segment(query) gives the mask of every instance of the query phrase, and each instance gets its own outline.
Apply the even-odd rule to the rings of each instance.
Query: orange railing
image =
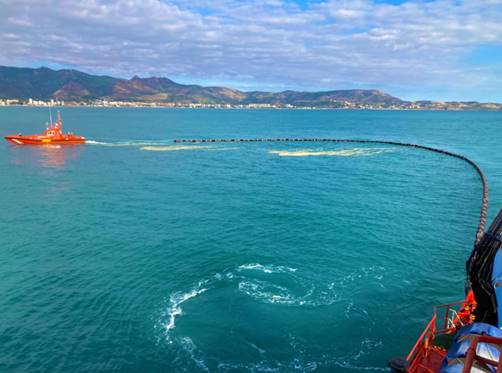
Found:
[[[497,368],[496,369],[497,372],[502,372],[502,359],[500,359],[500,355],[498,361],[491,360],[477,355],[477,347],[478,343],[482,342],[502,346],[502,338],[491,337],[490,336],[481,335],[473,338],[467,352],[462,373],[467,373],[471,372],[472,365],[476,362],[486,365],[490,365]]]
[[[434,314],[443,311],[442,322],[441,329],[437,328],[436,335],[446,334],[450,334],[454,332],[456,328],[460,326],[460,327],[465,325],[459,316],[459,309],[466,304],[466,300],[436,306],[434,310]]]
[[[436,325],[437,315],[435,310],[433,316],[420,336],[410,352],[406,358],[409,365],[408,371],[412,372],[415,371],[420,364],[423,358],[428,356],[430,351],[430,347],[434,340],[436,333]]]
[[[462,307],[465,303],[465,301],[460,301],[434,307],[434,312],[432,317],[406,358],[406,362],[408,363],[408,372],[414,372],[419,370],[420,367],[423,370],[432,372],[435,370],[429,369],[423,365],[423,363],[434,349],[439,350],[438,346],[434,345],[435,338],[440,335],[445,335],[454,333],[457,326],[464,326],[458,316],[458,309]]]

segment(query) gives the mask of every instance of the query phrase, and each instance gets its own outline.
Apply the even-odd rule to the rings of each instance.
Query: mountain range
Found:
[[[387,93],[373,89],[334,90],[317,92],[288,91],[278,92],[253,91],[247,92],[224,87],[206,87],[198,85],[186,85],[177,83],[165,77],[157,77],[141,78],[137,76],[129,79],[93,75],[71,69],[54,70],[46,67],[36,68],[25,68],[0,66],[0,99],[15,99],[26,100],[30,98],[37,100],[91,101],[100,100],[186,104],[222,104],[239,105],[264,104],[299,107],[311,106],[318,107],[339,107],[345,105],[361,105],[381,107],[420,108],[435,107],[436,103],[429,101],[410,102],[402,100]],[[466,103],[445,103],[457,109],[502,109],[501,104],[480,104],[476,102]]]
[[[310,105],[323,106],[342,101],[357,103],[378,104],[400,104],[402,100],[377,90],[337,90],[321,92],[308,92],[286,91],[277,93],[257,91],[245,92],[234,89],[222,87],[205,87],[198,85],[187,85],[179,84],[167,78],[161,77],[142,78],[135,76],[129,80],[105,76],[98,76],[85,73],[75,70],[54,70],[44,67],[37,69],[0,66],[0,98],[7,99],[25,99],[48,100],[53,99],[69,101],[95,100],[100,99],[133,101],[154,102],[197,103],[218,104],[252,104],[256,103],[281,105],[306,106]]]

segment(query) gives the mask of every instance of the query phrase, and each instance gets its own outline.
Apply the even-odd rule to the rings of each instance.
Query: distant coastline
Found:
[[[334,109],[369,110],[438,110],[461,111],[502,111],[502,103],[482,103],[474,101],[433,101],[427,100],[407,101],[376,89],[349,89],[312,92],[291,90],[279,92],[251,91],[247,92],[225,87],[206,87],[198,85],[186,85],[177,83],[165,77],[157,77],[141,78],[137,76],[127,79],[93,75],[75,70],[54,70],[44,67],[36,69],[0,66],[0,106],[47,106],[110,107],[192,108],[239,109],[290,109],[311,110]]]
[[[169,108],[192,109],[235,109],[250,110],[254,109],[299,110],[355,110],[404,111],[502,111],[502,104],[494,104],[451,102],[433,102],[426,104],[422,104],[408,103],[400,105],[347,104],[343,105],[325,106],[302,106],[267,104],[210,104],[188,103],[150,102],[97,100],[95,101],[73,101],[51,100],[47,101],[39,100],[0,99],[0,107],[7,107],[11,106],[22,107],[81,107],[104,108]]]

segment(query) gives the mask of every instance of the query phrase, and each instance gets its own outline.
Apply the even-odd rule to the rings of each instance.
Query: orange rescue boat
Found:
[[[6,140],[17,145],[66,145],[85,144],[85,137],[75,135],[71,133],[63,133],[62,128],[62,121],[59,111],[58,113],[56,123],[49,124],[43,134],[29,135],[9,135],[5,137]]]

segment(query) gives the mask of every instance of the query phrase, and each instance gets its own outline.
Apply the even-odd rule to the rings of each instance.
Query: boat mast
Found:
[[[50,122],[49,122],[52,127],[53,121],[52,123],[52,118],[51,107],[49,103],[49,110]]]
[[[57,111],[57,120],[56,125],[59,130],[61,130],[62,124],[61,118],[60,111]]]

